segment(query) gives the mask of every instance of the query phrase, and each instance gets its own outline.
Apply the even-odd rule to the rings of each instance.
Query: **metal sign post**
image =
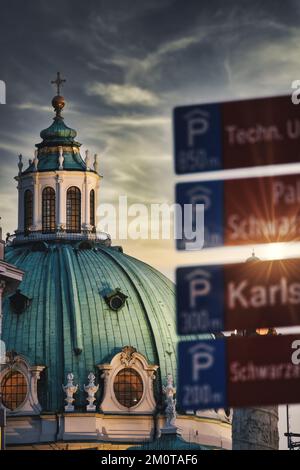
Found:
[[[1,408],[0,411],[0,450],[5,450],[5,435],[6,417],[6,410]]]

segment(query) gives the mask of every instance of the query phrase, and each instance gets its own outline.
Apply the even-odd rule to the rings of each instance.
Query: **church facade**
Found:
[[[18,227],[14,235],[7,240],[4,259],[24,272],[23,280],[16,291],[5,296],[3,307],[3,339],[6,345],[7,357],[0,370],[1,406],[7,412],[6,443],[12,448],[58,449],[67,448],[126,448],[153,441],[161,435],[162,430],[175,426],[188,446],[196,443],[203,448],[231,448],[231,418],[222,410],[184,413],[175,408],[175,393],[177,370],[177,337],[175,325],[175,292],[173,283],[152,267],[124,253],[121,247],[113,245],[109,234],[96,231],[97,223],[96,208],[100,200],[100,176],[98,156],[86,152],[84,160],[80,153],[80,143],[76,141],[77,132],[66,125],[62,116],[65,100],[60,94],[61,78],[57,77],[58,92],[51,102],[56,113],[52,125],[41,132],[41,142],[37,144],[34,156],[25,169],[22,156],[19,157],[17,181],[18,197]],[[174,384],[174,397],[170,395],[171,411],[166,410],[168,384]]]

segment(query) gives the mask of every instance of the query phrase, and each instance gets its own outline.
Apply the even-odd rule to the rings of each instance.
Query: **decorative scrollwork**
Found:
[[[135,362],[134,354],[136,351],[136,349],[134,347],[130,346],[125,346],[122,350],[120,361],[123,366],[128,367],[134,364]]]

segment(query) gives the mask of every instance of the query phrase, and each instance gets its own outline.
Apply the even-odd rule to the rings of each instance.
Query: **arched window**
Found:
[[[132,346],[124,346],[122,350],[113,357],[110,363],[98,364],[104,384],[103,389],[103,395],[101,403],[101,410],[105,413],[119,412],[123,412],[129,409],[131,413],[136,414],[141,412],[152,413],[156,410],[157,405],[155,400],[153,383],[158,365],[149,364],[147,359]]]
[[[134,369],[130,368],[124,368],[117,374],[114,383],[114,392],[117,399],[119,403],[125,407],[129,408],[134,406],[138,404],[142,398],[143,392],[143,382],[141,376]]]
[[[46,187],[42,193],[42,231],[45,233],[54,232],[56,227],[55,206],[55,193],[54,189],[50,187]]]
[[[25,376],[21,372],[15,371],[11,371],[4,376],[1,383],[2,401],[4,406],[8,409],[12,411],[20,407],[24,403],[27,396],[28,388],[27,382]]]
[[[32,192],[28,189],[27,189],[24,194],[24,231],[28,231],[32,225],[33,223],[33,199]]]
[[[92,189],[90,192],[90,225],[95,226],[95,191]]]
[[[67,212],[66,217],[66,227],[68,232],[81,232],[81,193],[78,187],[73,186],[68,189],[67,193],[66,212]]]

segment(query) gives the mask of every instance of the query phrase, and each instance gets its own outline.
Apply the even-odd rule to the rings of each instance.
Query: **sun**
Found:
[[[262,251],[262,256],[260,256],[264,259],[271,260],[275,260],[282,259],[288,257],[289,257],[290,248],[291,248],[290,244],[286,243],[268,243],[270,244],[265,244]]]

